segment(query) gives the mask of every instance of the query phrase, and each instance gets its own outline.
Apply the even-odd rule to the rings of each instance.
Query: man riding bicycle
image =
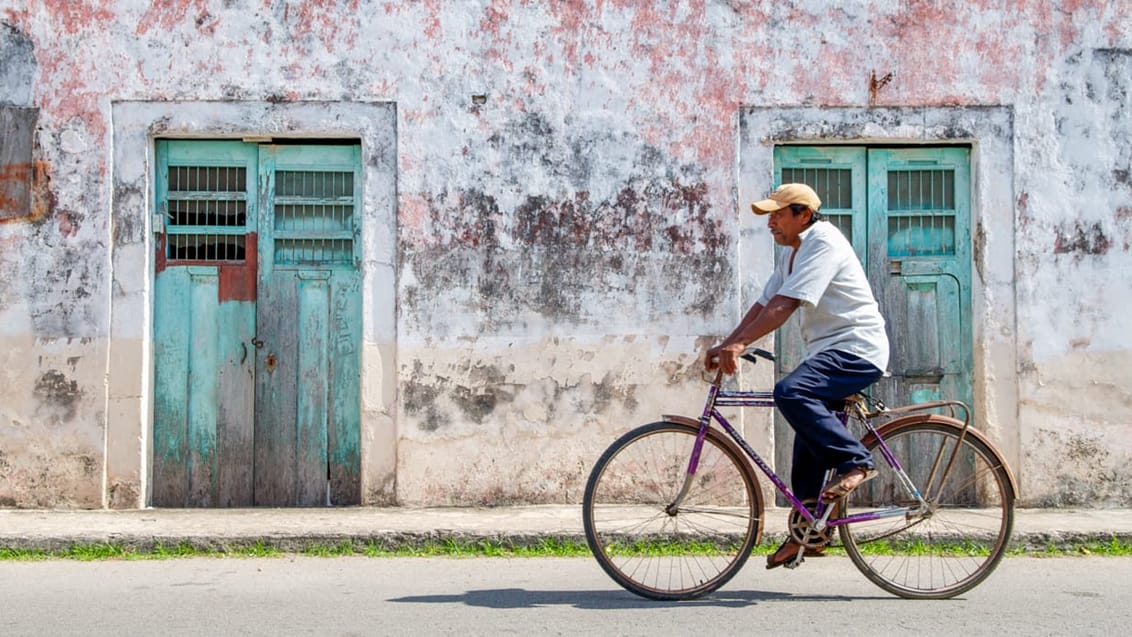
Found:
[[[728,375],[736,373],[738,356],[752,343],[777,330],[796,310],[801,311],[801,334],[806,346],[803,363],[775,385],[775,404],[795,431],[791,488],[800,500],[836,502],[876,475],[870,454],[832,412],[844,399],[878,381],[888,363],[889,347],[884,321],[862,267],[850,243],[837,228],[820,216],[821,200],[810,186],[796,183],[779,186],[768,198],[751,204],[754,214],[768,215],[768,226],[776,243],[784,247],[761,296],[726,339],[706,353],[705,368],[712,373],[718,368]],[[804,548],[789,537],[767,561],[767,568],[776,568],[794,560]],[[822,492],[824,473],[833,467],[838,477]],[[824,548],[807,548],[805,555],[821,554]]]

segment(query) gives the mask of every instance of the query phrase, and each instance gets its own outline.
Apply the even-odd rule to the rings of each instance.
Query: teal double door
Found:
[[[158,140],[157,149],[155,280],[153,316],[154,405],[151,503],[158,507],[316,506],[360,503],[360,387],[361,299],[359,211],[361,198],[360,149],[358,145],[276,145],[226,141]]]
[[[972,373],[970,203],[970,150],[956,147],[865,148],[861,147],[806,147],[782,146],[775,149],[775,183],[802,182],[813,186],[823,201],[822,213],[849,238],[864,267],[886,321],[891,350],[889,369],[891,376],[871,387],[871,394],[892,406],[942,399],[958,399],[973,407]],[[790,321],[778,341],[779,378],[801,363],[803,349],[796,321]],[[789,445],[779,445],[778,467],[789,466]],[[789,436],[789,425],[777,415],[776,435]]]

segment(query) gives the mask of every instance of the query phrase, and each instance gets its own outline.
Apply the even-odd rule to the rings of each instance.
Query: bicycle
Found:
[[[944,599],[969,591],[989,576],[1003,557],[1011,534],[1016,486],[1011,470],[991,442],[970,424],[970,411],[963,402],[944,400],[889,409],[862,393],[847,398],[838,415],[843,424],[864,427],[863,443],[871,452],[879,475],[835,503],[802,503],[717,409],[721,407],[774,407],[773,392],[724,390],[720,371],[711,385],[699,420],[671,415],[623,434],[600,457],[588,478],[583,501],[585,540],[604,571],[622,587],[644,598],[679,601],[705,596],[727,583],[743,566],[762,536],[764,499],[754,467],[758,467],[791,505],[787,532],[806,549],[830,545],[835,528],[843,548],[854,565],[873,583],[902,598]],[[775,357],[765,350],[750,350],[741,357],[751,362]],[[803,547],[787,566],[801,564]],[[826,484],[835,478],[832,470],[826,474]]]

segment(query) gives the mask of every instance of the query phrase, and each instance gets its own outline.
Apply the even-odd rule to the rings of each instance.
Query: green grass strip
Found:
[[[34,561],[56,559],[87,561],[112,560],[156,560],[201,557],[226,558],[255,558],[300,555],[314,557],[437,557],[456,558],[497,557],[508,558],[589,557],[591,552],[585,542],[559,538],[545,538],[533,543],[520,543],[481,539],[450,539],[417,543],[398,543],[394,545],[371,541],[363,543],[345,540],[334,544],[311,543],[299,550],[283,550],[260,541],[250,545],[217,548],[196,546],[190,543],[152,546],[146,549],[113,543],[84,544],[58,550],[44,550],[0,548],[0,561]],[[1057,557],[1088,556],[1132,557],[1132,542],[1113,537],[1107,541],[1080,542],[1064,546],[1049,545],[1042,547],[1013,546],[1008,551],[1006,556]],[[722,547],[706,542],[667,543],[653,540],[634,542],[613,546],[610,551],[617,555],[660,556],[691,555],[712,555],[734,551],[736,547]],[[987,548],[976,543],[964,542],[942,545],[915,543],[896,544],[882,541],[864,545],[860,549],[867,555],[902,554],[956,556],[986,555]],[[753,550],[753,554],[764,555],[777,549],[776,542],[759,545]],[[844,554],[843,549],[835,545],[829,551],[834,554]]]

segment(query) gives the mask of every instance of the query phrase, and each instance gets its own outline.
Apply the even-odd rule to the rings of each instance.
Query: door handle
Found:
[[[900,374],[906,382],[931,383],[938,384],[943,378],[946,372],[943,368],[937,367],[936,368],[914,369],[903,370]]]

